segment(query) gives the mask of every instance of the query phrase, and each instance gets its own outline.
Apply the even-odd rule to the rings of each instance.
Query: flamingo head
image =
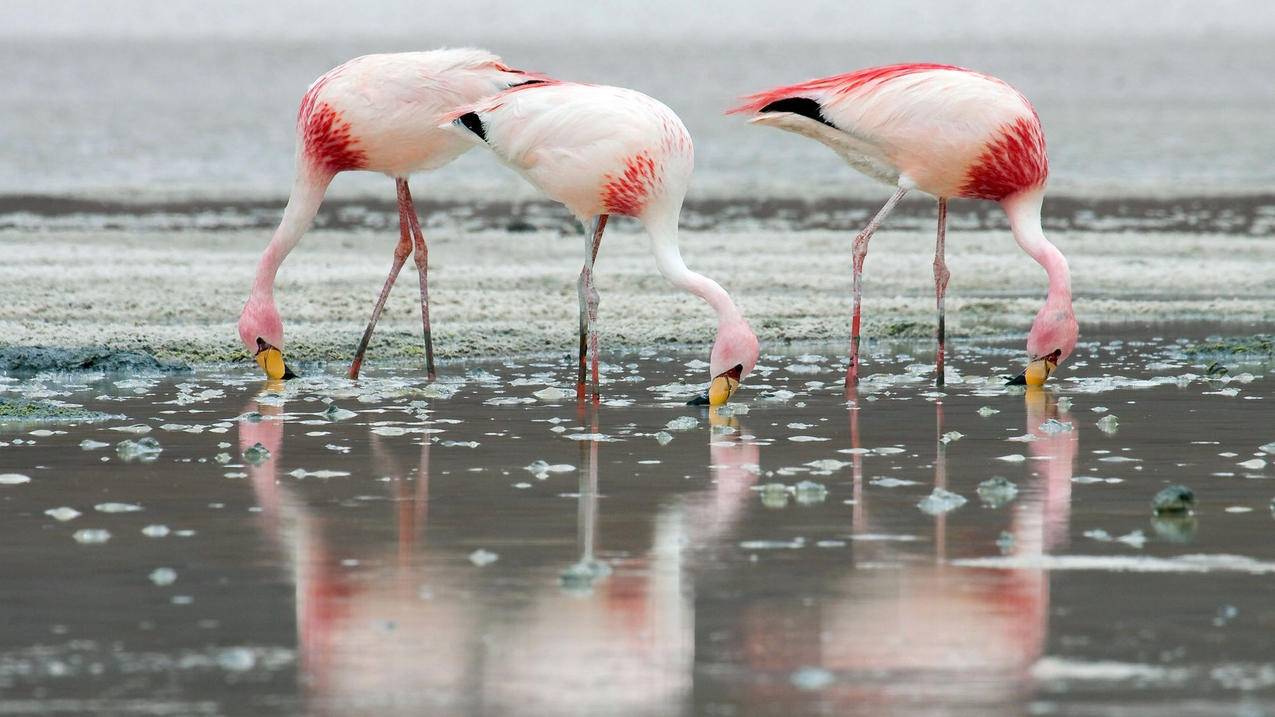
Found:
[[[284,361],[282,351],[284,341],[282,322],[272,298],[253,295],[245,306],[238,323],[238,332],[245,347],[254,357],[258,365],[270,380],[290,379],[296,376]]]
[[[1073,351],[1078,341],[1078,326],[1069,297],[1051,297],[1037,315],[1028,337],[1027,346],[1030,361],[1024,372],[1010,381],[1010,385],[1038,386],[1043,384],[1056,369]]]
[[[481,64],[477,69],[495,83],[494,91],[498,92],[509,88],[546,82],[552,80],[549,76],[536,72],[511,67],[498,60],[493,60]]]
[[[692,399],[689,405],[702,405],[719,406],[725,404],[738,389],[742,380],[755,366],[759,356],[759,341],[743,317],[721,323],[710,357],[710,385],[705,395]]]

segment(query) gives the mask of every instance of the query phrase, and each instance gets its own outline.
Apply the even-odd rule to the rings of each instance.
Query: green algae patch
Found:
[[[1242,358],[1250,358],[1258,360],[1275,356],[1275,335],[1265,334],[1259,334],[1247,337],[1235,337],[1216,339],[1210,339],[1196,344],[1185,351],[1189,357],[1209,357],[1220,356]]]
[[[63,423],[94,422],[125,418],[120,415],[87,410],[81,407],[44,401],[33,401],[0,397],[0,425],[39,423]]]

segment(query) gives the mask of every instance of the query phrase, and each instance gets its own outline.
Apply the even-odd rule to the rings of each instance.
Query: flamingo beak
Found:
[[[726,404],[740,386],[743,366],[740,364],[720,374],[713,379],[706,394],[693,398],[687,405],[705,405],[716,407]]]
[[[282,351],[259,338],[257,340],[258,350],[255,355],[255,361],[269,379],[273,380],[297,378],[295,374],[287,365],[283,358]]]
[[[1042,386],[1057,367],[1061,351],[1056,349],[1053,353],[1033,359],[1021,374],[1009,380],[1006,385]]]

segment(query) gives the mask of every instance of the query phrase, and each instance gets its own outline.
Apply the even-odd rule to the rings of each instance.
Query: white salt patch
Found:
[[[927,514],[934,515],[944,514],[965,504],[968,500],[960,495],[939,487],[935,487],[930,495],[918,502],[917,507]]]
[[[905,534],[864,533],[863,533],[851,535],[850,538],[855,541],[878,542],[914,542],[922,540],[920,536]]]
[[[137,434],[143,434],[151,432],[152,428],[150,426],[143,424],[134,424],[136,425],[127,426],[113,427],[108,430]]]
[[[1136,680],[1140,682],[1151,681],[1158,682],[1183,680],[1189,676],[1189,671],[1181,668],[1168,668],[1161,666],[1139,663],[1130,663],[1110,661],[1082,661],[1053,657],[1043,657],[1035,663],[1031,669],[1032,676],[1038,680],[1060,682],[1083,681],[1125,681]]]
[[[162,538],[169,535],[170,531],[167,526],[159,524],[152,524],[144,527],[140,532],[145,536],[151,538]]]
[[[1008,454],[1010,455],[1001,456],[996,459],[999,460],[1014,463],[1022,462],[1026,460],[1025,456],[1021,454]]]
[[[493,397],[482,402],[487,405],[496,406],[517,405],[534,403],[535,399],[527,397]]]
[[[790,682],[799,689],[809,691],[820,690],[833,684],[836,680],[835,676],[824,668],[807,666],[794,671],[790,676]]]
[[[580,433],[568,435],[567,438],[578,441],[589,441],[608,442],[621,440],[602,433]]]
[[[139,505],[117,502],[106,502],[97,504],[94,506],[97,511],[105,513],[113,513],[136,512],[144,509]]]
[[[1148,540],[1141,530],[1136,530],[1117,538],[1114,541],[1128,545],[1136,549],[1141,549]]]
[[[538,460],[525,467],[525,470],[530,471],[537,479],[544,479],[551,473],[561,473],[575,471],[575,466],[568,464],[550,464],[543,460]]]
[[[1224,554],[1195,554],[1169,558],[1160,558],[1145,556],[1101,556],[1067,555],[1007,556],[952,560],[950,564],[962,567],[1003,569],[1012,570],[1066,570],[1145,573],[1190,573],[1235,572],[1259,575],[1275,573],[1275,563],[1259,561],[1249,557]]]
[[[555,401],[560,400],[569,396],[568,392],[556,387],[551,386],[535,392],[532,395],[538,399],[545,401]]]
[[[154,570],[148,575],[149,579],[157,586],[165,586],[173,584],[177,578],[177,574],[175,570],[166,567],[162,567]]]
[[[309,471],[298,468],[288,474],[296,478],[328,478],[349,476],[350,472],[334,470],[325,470]]]
[[[77,542],[84,544],[99,544],[107,542],[111,536],[109,531],[102,529],[82,529],[74,533],[72,537]]]
[[[479,549],[472,552],[468,557],[471,563],[478,567],[483,567],[497,561],[500,557],[495,553],[483,549]]]
[[[22,474],[12,473],[7,473],[5,474],[0,474],[0,485],[15,485],[28,483],[32,480],[30,477]]]
[[[830,438],[801,435],[793,436],[788,437],[788,440],[796,442],[819,442],[832,440]]]
[[[389,437],[406,435],[407,431],[406,428],[399,426],[377,426],[369,429],[369,432],[379,435]]]
[[[1059,421],[1051,418],[1040,424],[1039,429],[1042,433],[1049,435],[1073,431],[1073,427],[1072,423]]]
[[[64,522],[72,520],[82,515],[79,511],[69,507],[65,506],[46,510],[43,512],[57,521]]]
[[[1260,458],[1254,458],[1249,460],[1237,463],[1238,466],[1249,470],[1260,470],[1266,467],[1267,461]]]
[[[90,439],[82,440],[79,445],[82,450],[93,450],[108,447],[111,445],[105,442],[95,441]]]
[[[853,464],[850,462],[837,460],[835,459],[823,459],[807,462],[805,465],[820,471],[826,471],[831,472]]]
[[[804,538],[798,537],[790,541],[766,540],[761,540],[743,541],[739,543],[740,548],[747,550],[793,549],[799,549],[805,546],[805,542]]]
[[[911,485],[917,485],[916,481],[901,479],[890,477],[880,477],[870,480],[870,484],[882,487],[889,488]]]
[[[691,416],[683,416],[671,420],[665,425],[666,430],[673,431],[682,431],[694,429],[699,425],[698,419]]]

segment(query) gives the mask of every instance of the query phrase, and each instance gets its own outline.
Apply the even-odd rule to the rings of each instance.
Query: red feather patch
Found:
[[[607,213],[628,216],[637,216],[641,214],[652,191],[658,185],[655,163],[648,154],[642,153],[632,157],[627,161],[624,173],[619,178],[609,174],[604,177],[607,181],[602,190],[602,202]]]
[[[351,135],[351,125],[343,120],[340,114],[325,102],[311,106],[311,111],[303,116],[301,129],[304,151],[314,166],[333,174],[341,171],[359,169],[366,165],[367,158],[366,153],[358,148],[358,141]],[[306,109],[304,101],[302,109]]]
[[[968,172],[959,196],[998,201],[1019,191],[1043,185],[1048,175],[1048,163],[1043,132],[1035,114],[1030,117],[1022,117],[1003,126],[998,136],[986,145],[981,155]]]

